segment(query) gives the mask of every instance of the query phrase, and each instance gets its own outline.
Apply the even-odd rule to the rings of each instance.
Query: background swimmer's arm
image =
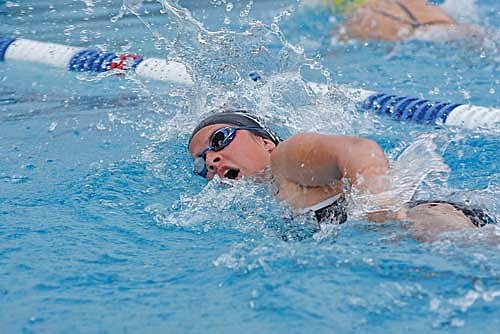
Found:
[[[349,179],[351,185],[356,185],[359,189],[377,193],[382,191],[386,188],[385,178],[388,168],[388,162],[380,146],[372,140],[356,137],[313,134],[300,134],[292,137],[278,145],[271,155],[271,171],[279,183],[281,180],[291,182],[308,187],[331,186],[338,183],[343,178]]]

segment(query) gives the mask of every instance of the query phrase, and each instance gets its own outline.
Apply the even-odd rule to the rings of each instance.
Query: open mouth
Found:
[[[224,173],[224,177],[230,179],[236,179],[238,176],[240,171],[238,170],[240,169],[229,169]]]

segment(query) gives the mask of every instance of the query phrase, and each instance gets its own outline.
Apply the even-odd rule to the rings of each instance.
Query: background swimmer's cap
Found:
[[[327,5],[336,13],[342,15],[346,14],[351,11],[364,4],[368,2],[370,0],[323,0],[323,2]]]
[[[255,130],[248,130],[256,135],[266,139],[270,140],[277,145],[283,140],[266,125],[262,119],[255,115],[250,114],[247,110],[226,110],[224,111],[214,113],[203,119],[193,131],[189,140],[188,147],[195,134],[203,128],[211,125],[220,124],[226,124],[238,127],[249,126],[260,128]]]

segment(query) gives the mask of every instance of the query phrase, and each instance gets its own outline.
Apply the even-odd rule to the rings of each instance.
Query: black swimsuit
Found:
[[[347,220],[347,204],[343,192],[338,194],[309,207],[299,209],[298,214],[314,213],[315,218],[319,223],[328,222],[332,222],[338,224],[344,224]]]
[[[319,224],[320,223],[331,223],[342,224],[346,222],[348,217],[347,212],[347,203],[345,197],[342,195],[338,195],[333,197],[329,204],[318,208],[321,204],[327,202],[322,202],[315,206],[307,209],[314,212],[315,217]],[[412,208],[422,204],[450,204],[457,210],[462,212],[476,227],[482,227],[489,224],[497,224],[496,220],[487,214],[483,209],[465,204],[441,200],[414,200],[407,204],[409,208]]]
[[[490,217],[483,209],[465,204],[446,201],[440,200],[416,200],[408,203],[408,207],[412,208],[422,204],[449,204],[453,206],[456,210],[460,211],[477,227],[482,227],[488,224],[495,224],[497,223],[494,218]]]
[[[294,224],[294,219],[286,220],[290,223],[279,228],[279,232],[283,241],[289,241],[291,240],[300,241],[310,237],[321,228],[320,225],[325,224],[334,224],[339,225],[345,223],[348,217],[347,210],[347,202],[343,194],[341,193],[317,204],[313,206],[300,210],[299,214],[313,213],[318,225],[306,224]],[[496,220],[486,214],[484,210],[464,204],[438,200],[417,200],[408,202],[407,207],[412,208],[422,204],[450,204],[456,209],[460,211],[477,227],[482,227],[488,224],[496,224]]]
[[[314,213],[316,219],[318,223],[333,222],[340,225],[346,222],[348,217],[347,212],[347,204],[344,196],[340,196],[340,197],[330,204],[322,208],[315,210]]]

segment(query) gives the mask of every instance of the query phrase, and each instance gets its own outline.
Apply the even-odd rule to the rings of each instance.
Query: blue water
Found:
[[[297,7],[297,1],[255,1],[247,17],[240,14],[251,1],[234,1],[231,11],[227,1],[179,1],[193,16],[175,21],[171,13],[161,14],[158,2],[148,2],[138,10],[149,29],[131,13],[115,21],[121,5],[118,1],[59,1],[0,1],[0,36],[13,35],[37,40],[137,53],[150,57],[178,57],[192,66],[198,86],[194,89],[127,76],[100,78],[22,62],[0,63],[0,333],[174,333],[306,333],[402,333],[497,333],[500,326],[500,229],[493,226],[472,232],[449,234],[432,243],[419,243],[409,236],[403,223],[371,224],[354,216],[346,224],[323,235],[308,231],[308,219],[290,222],[288,209],[275,201],[264,185],[241,180],[227,185],[216,181],[208,184],[191,173],[191,161],[185,147],[191,127],[207,108],[229,101],[253,107],[285,135],[311,130],[367,136],[377,140],[395,165],[407,148],[421,141],[434,143],[437,157],[410,155],[416,166],[442,162],[450,167],[447,179],[430,177],[418,188],[418,194],[470,201],[486,208],[490,214],[500,217],[499,131],[450,129],[399,123],[372,115],[358,113],[347,98],[308,96],[301,80],[331,81],[368,89],[455,102],[500,107],[498,50],[490,40],[478,45],[464,42],[442,43],[415,41],[396,43],[350,43],[342,46],[331,42],[329,31],[335,24],[323,10]],[[475,5],[484,27],[499,27],[499,2],[484,0]],[[257,19],[268,33],[273,21],[282,34],[256,33],[254,40],[238,34],[256,26]],[[222,31],[206,44],[196,42],[197,22],[210,31]],[[253,83],[245,76],[250,69],[261,72],[265,82]],[[254,58],[249,56],[256,46],[262,47]],[[304,56],[285,43],[304,49]]]

